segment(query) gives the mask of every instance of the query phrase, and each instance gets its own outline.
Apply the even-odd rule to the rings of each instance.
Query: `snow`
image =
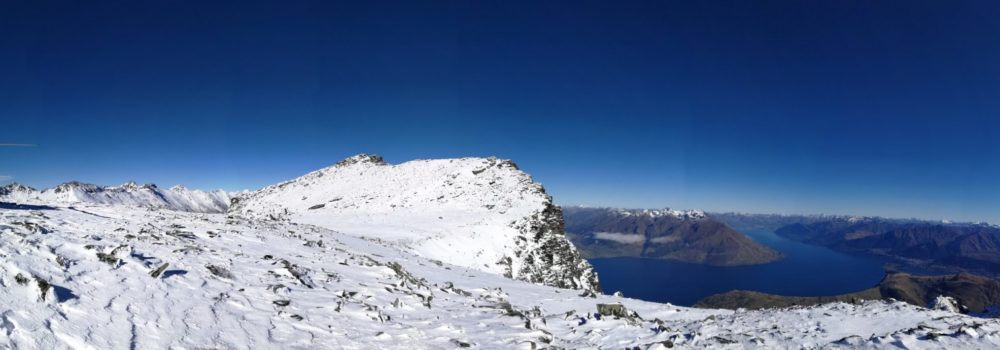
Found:
[[[495,274],[428,259],[372,237],[290,222],[233,220],[221,214],[204,214],[90,204],[44,211],[0,210],[0,249],[5,259],[0,275],[4,290],[0,295],[0,346],[24,349],[99,348],[454,348],[463,343],[478,348],[524,348],[550,346],[569,348],[662,348],[667,341],[676,346],[715,348],[830,348],[851,347],[880,348],[901,344],[913,348],[988,348],[1000,345],[1000,324],[996,321],[912,306],[901,302],[870,301],[860,305],[838,303],[815,307],[741,312],[693,309],[612,296],[582,297],[579,290],[561,289],[509,279]],[[608,316],[596,319],[596,305],[619,303],[643,319],[634,323]],[[35,278],[43,279],[52,286],[43,300]],[[98,259],[97,252],[107,254],[117,249],[113,265]],[[207,266],[222,267],[229,277],[216,276]],[[149,275],[164,263],[170,264],[159,278]],[[24,286],[15,281],[18,273],[30,279]]]
[[[647,216],[652,218],[665,217],[672,217],[684,220],[696,220],[704,218],[708,216],[701,210],[679,210],[667,208],[662,209],[617,209],[619,215],[626,216]]]
[[[230,213],[250,218],[273,218],[314,225],[363,237],[375,237],[423,256],[456,265],[524,279],[539,278],[521,272],[534,264],[518,242],[538,240],[528,227],[543,226],[546,209],[554,206],[542,187],[509,161],[492,158],[471,158],[411,161],[391,166],[375,156],[360,155],[331,166],[239,198]],[[593,275],[591,266],[578,255],[559,228],[558,237],[550,238],[562,243],[570,251],[565,258],[579,260],[581,275]],[[567,273],[574,281],[569,284],[590,285],[586,277]]]
[[[218,190],[209,192],[189,189],[182,186],[177,186],[164,190],[154,185],[139,185],[134,182],[130,182],[117,186],[102,187],[96,185],[77,182],[68,182],[53,188],[40,191],[18,184],[11,184],[4,187],[0,192],[0,200],[24,204],[79,203],[137,206],[178,210],[185,211],[219,213],[223,212],[228,208],[230,201],[230,194],[222,190]]]
[[[548,207],[549,199],[531,179],[503,161],[479,158],[410,162],[392,166],[364,156],[255,193],[243,194],[230,213],[198,213],[155,208],[147,202],[62,202],[62,198],[33,198],[53,209],[0,209],[0,348],[32,349],[183,348],[297,349],[527,348],[610,349],[630,348],[661,349],[670,347],[725,349],[768,348],[956,348],[979,349],[1000,347],[1000,321],[913,306],[902,302],[883,301],[752,311],[694,309],[558,287],[514,279],[468,255],[493,258],[509,247],[500,237],[516,240],[523,236],[516,223],[540,223],[527,219]],[[598,316],[598,307],[619,311],[620,316]]]

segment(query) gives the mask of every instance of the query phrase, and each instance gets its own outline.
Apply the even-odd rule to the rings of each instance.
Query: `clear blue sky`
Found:
[[[418,158],[495,155],[515,160],[563,204],[694,208],[759,212],[867,214],[1000,222],[1000,1],[835,1],[588,1],[306,2],[122,1],[48,3],[43,1],[7,1],[0,13],[0,143],[27,143],[38,147],[0,147],[0,176],[41,188],[72,179],[110,185],[129,180],[201,188],[250,189],[288,179],[359,152],[380,153],[393,163]]]

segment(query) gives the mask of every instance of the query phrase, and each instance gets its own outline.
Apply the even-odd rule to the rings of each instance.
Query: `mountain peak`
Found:
[[[75,189],[78,189],[89,192],[96,191],[101,187],[93,184],[80,182],[81,181],[72,181],[66,182],[59,185],[53,189],[55,193],[60,193],[69,192]]]
[[[33,192],[37,191],[33,188],[16,182],[11,183],[0,187],[0,195],[7,195],[13,193],[26,193]]]
[[[362,153],[357,155],[349,157],[337,162],[334,166],[339,168],[356,164],[364,164],[383,165],[387,165],[382,156],[377,155],[373,155]]]
[[[510,161],[493,158],[467,158],[416,160],[388,166],[380,156],[362,154],[344,160],[333,166],[243,196],[230,207],[229,214],[253,219],[262,218],[275,221],[291,220],[407,246],[418,254],[447,263],[494,273],[510,278],[559,287],[600,291],[596,273],[565,237],[562,213],[540,185]]]
[[[134,181],[129,181],[117,187],[120,189],[128,191],[138,190],[141,187]]]
[[[31,187],[21,184],[17,182],[13,182],[8,184],[1,187],[0,188],[14,189],[25,190],[29,190],[27,189],[34,190]]]

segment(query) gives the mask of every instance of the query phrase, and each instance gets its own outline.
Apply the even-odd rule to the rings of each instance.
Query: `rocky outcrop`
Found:
[[[386,165],[384,158],[378,155],[371,155],[362,153],[342,160],[335,163],[334,167],[344,167],[360,163],[365,163],[377,165]]]
[[[517,274],[522,280],[563,288],[591,290],[595,292],[601,292],[597,276],[592,267],[578,252],[573,245],[565,236],[565,227],[562,210],[549,201],[543,210],[523,220],[519,220],[513,226],[520,232],[516,242],[515,258],[520,258],[522,262]],[[513,277],[513,273],[505,272],[508,277]],[[512,259],[503,260],[510,263]],[[515,267],[511,266],[511,272]]]

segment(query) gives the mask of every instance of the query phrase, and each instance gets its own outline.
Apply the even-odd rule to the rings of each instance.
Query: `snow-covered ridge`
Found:
[[[599,291],[597,277],[590,265],[565,237],[561,211],[543,189],[511,161],[492,158],[470,158],[411,161],[396,165],[387,164],[381,157],[362,154],[340,161],[334,165],[235,199],[229,213],[238,217],[305,223],[392,243],[426,257],[452,264],[498,274],[511,278],[559,287]]]
[[[698,210],[678,210],[667,208],[661,209],[617,209],[617,213],[623,216],[645,216],[653,218],[664,217],[672,217],[684,220],[694,220],[703,219],[707,217],[704,211]]]
[[[652,218],[667,217],[671,217],[683,220],[697,220],[709,217],[704,211],[695,209],[687,210],[678,210],[669,208],[655,209],[636,209],[624,208],[602,207],[594,207],[582,205],[576,205],[574,206],[565,206],[568,208],[595,209],[602,209],[611,211],[621,216],[644,216]]]
[[[118,205],[167,209],[183,211],[210,213],[226,212],[230,202],[230,194],[222,190],[208,192],[194,189],[188,189],[180,185],[167,189],[160,188],[153,184],[140,185],[132,181],[116,186],[101,186],[73,181],[40,191],[20,184],[14,183],[0,187],[0,200],[18,203],[49,204],[61,204],[84,203],[110,205]]]

